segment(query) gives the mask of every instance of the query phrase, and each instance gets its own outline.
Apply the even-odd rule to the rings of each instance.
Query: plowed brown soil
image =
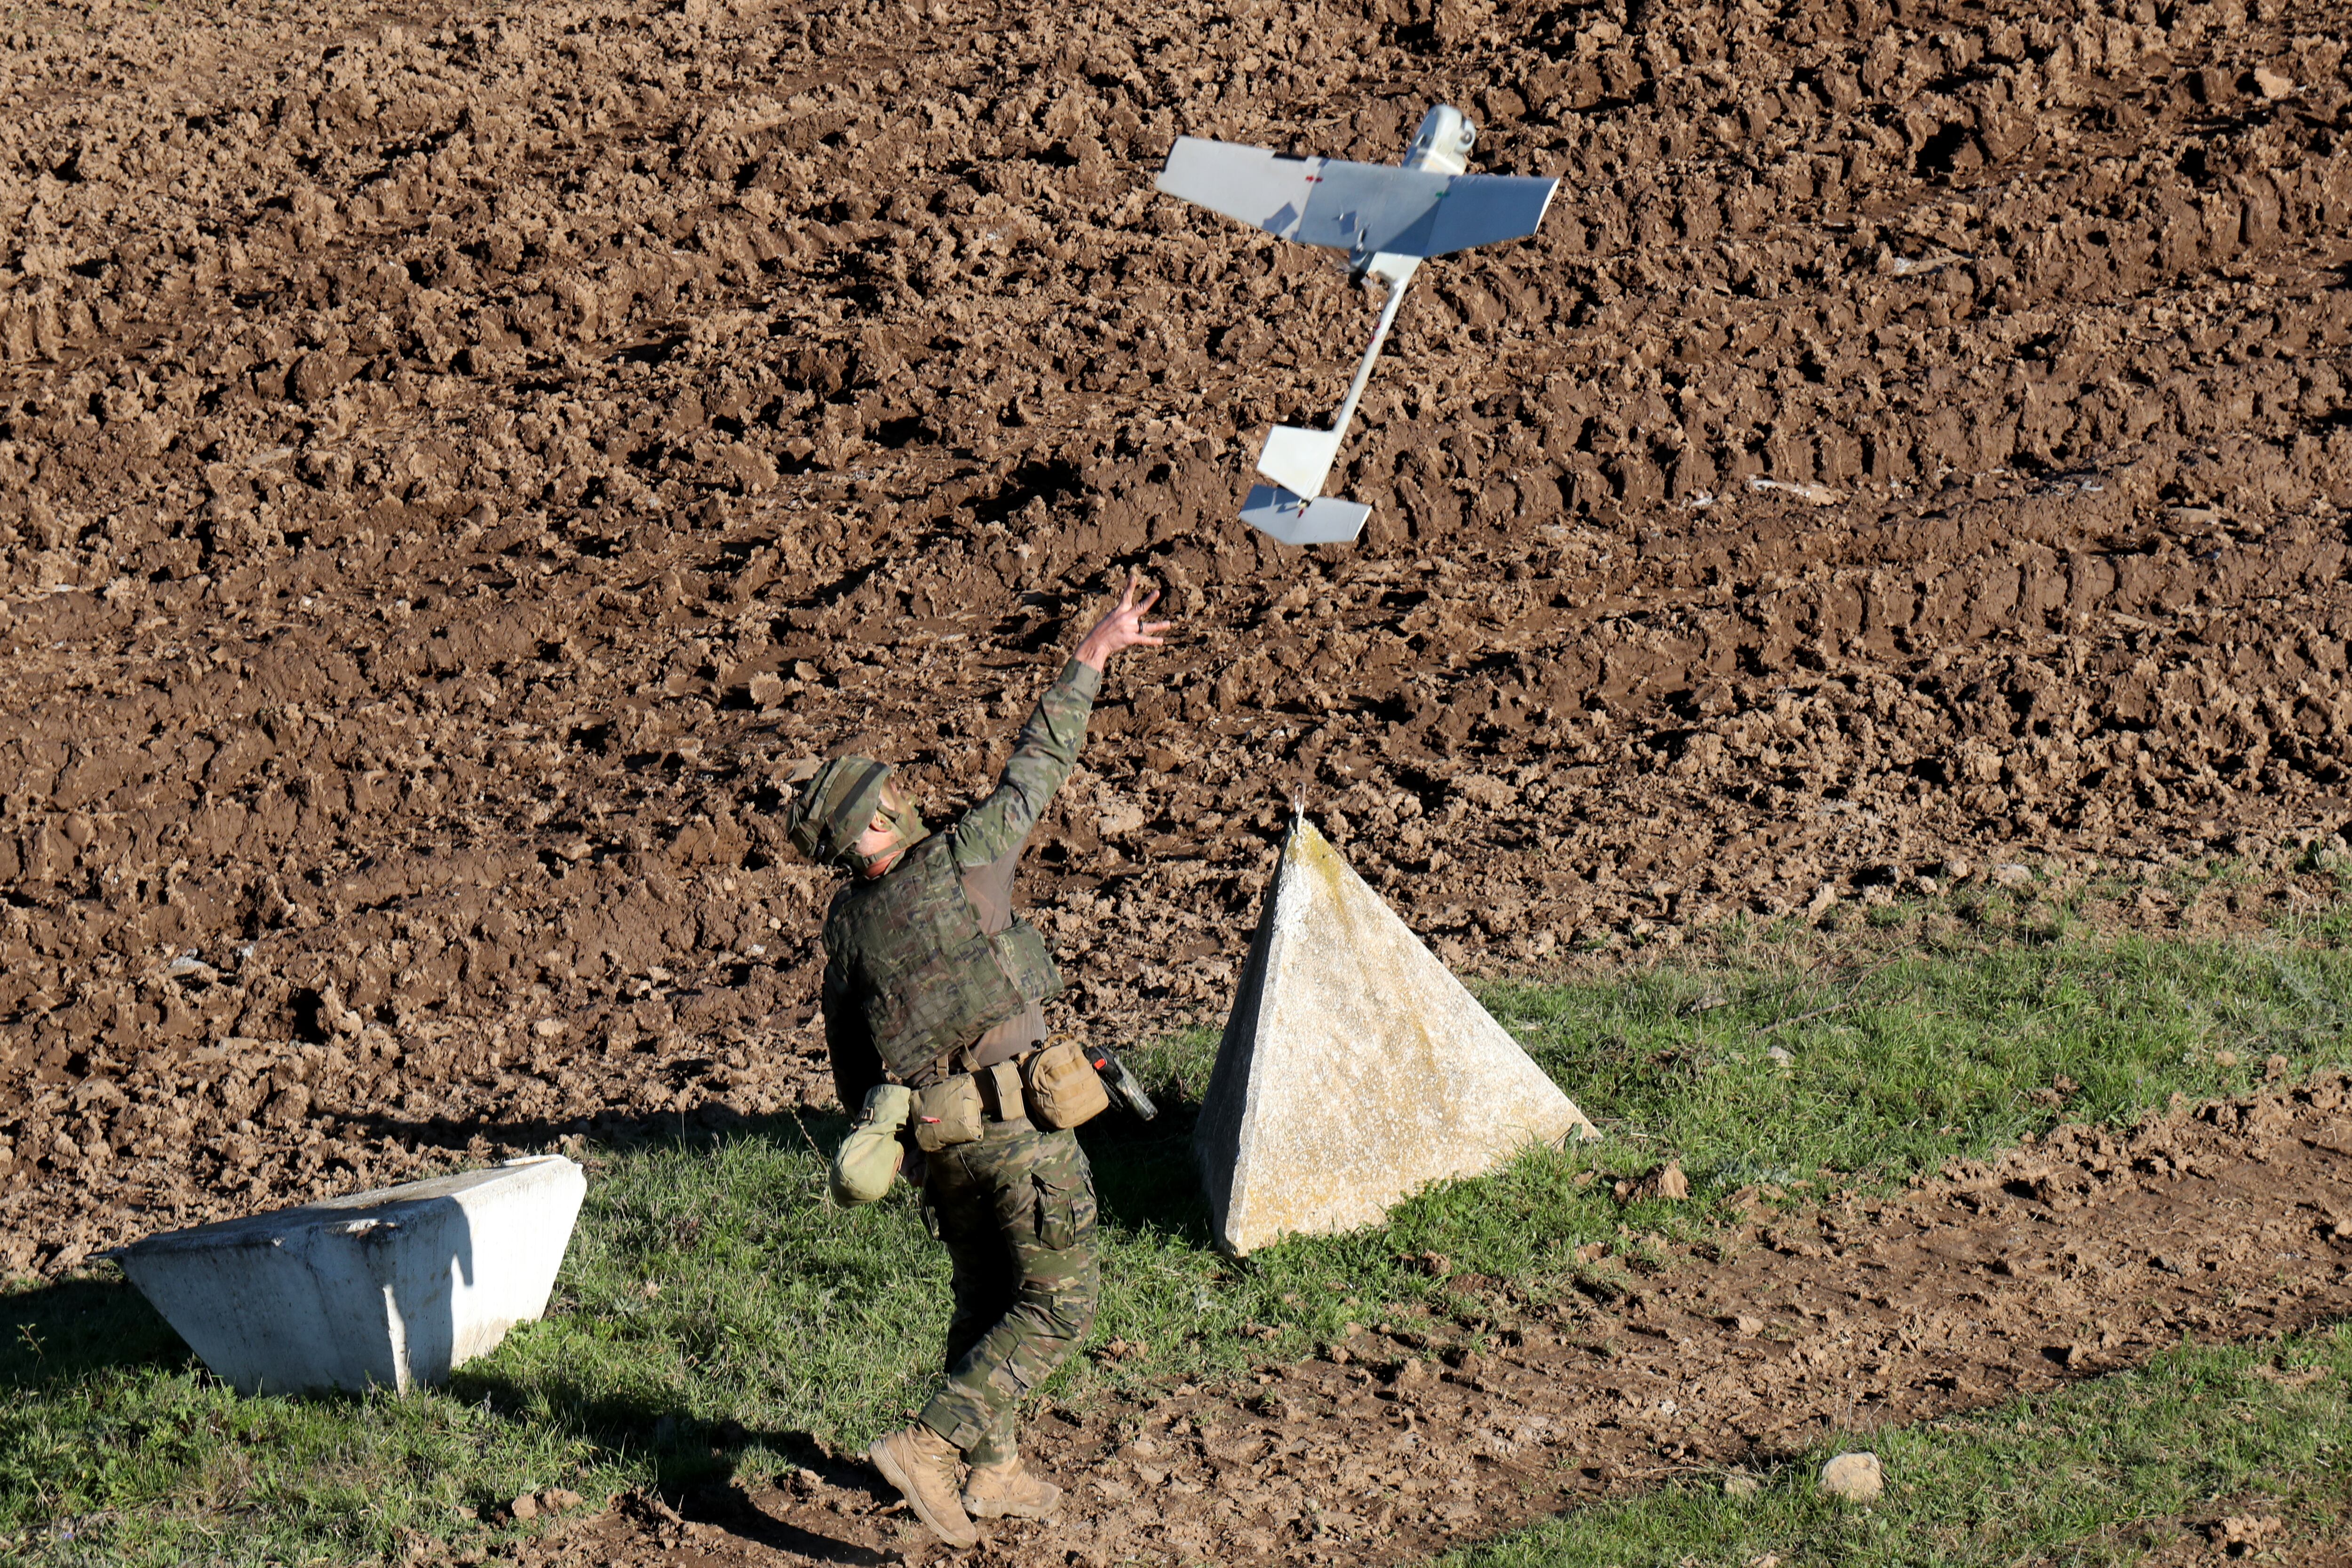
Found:
[[[1527,966],[1584,938],[1803,908],[2010,861],[2144,863],[2220,850],[2265,863],[2351,822],[2345,513],[2352,502],[2352,131],[2343,47],[2324,5],[1763,7],[1175,9],[640,6],[611,1],[450,17],[341,5],[24,9],[7,25],[0,539],[5,539],[0,859],[0,1265],[54,1268],[162,1221],[399,1172],[417,1139],[539,1140],[610,1113],[761,1111],[824,1092],[811,1009],[813,926],[828,879],[786,857],[771,810],[787,762],[866,735],[950,800],[980,788],[1068,627],[1120,564],[1144,563],[1171,587],[1189,640],[1120,670],[1032,880],[1087,1016],[1123,1030],[1223,1004],[1270,835],[1294,789],[1456,963]],[[1286,555],[1230,519],[1263,424],[1328,407],[1370,315],[1335,264],[1154,196],[1148,179],[1173,134],[1194,131],[1387,159],[1431,99],[1483,118],[1482,165],[1566,177],[1539,239],[1435,265],[1374,385],[1344,488],[1380,506],[1364,545]]]
[[[751,1113],[826,1095],[810,1008],[824,875],[788,860],[771,811],[789,761],[863,737],[928,779],[935,811],[982,787],[1058,642],[1129,563],[1168,584],[1186,641],[1120,669],[1030,883],[1094,1028],[1132,1030],[1222,1006],[1272,834],[1295,791],[1454,963],[1519,968],[1591,943],[1839,904],[2027,861],[2068,875],[2240,853],[2296,898],[2295,855],[2352,823],[2346,510],[2352,503],[2352,108],[2339,16],[2321,2],[1559,5],[1344,0],[1315,7],[572,3],[453,13],[323,1],[134,7],[27,4],[0,21],[0,1269],[53,1270],[162,1225],[400,1176],[437,1145],[535,1144],[614,1118]],[[1338,266],[1154,196],[1149,174],[1182,131],[1387,160],[1435,99],[1481,120],[1480,166],[1565,177],[1537,240],[1437,264],[1408,306],[1336,487],[1379,507],[1360,546],[1286,554],[1230,520],[1265,424],[1328,410],[1371,316]],[[2195,919],[2152,886],[2130,916]]]

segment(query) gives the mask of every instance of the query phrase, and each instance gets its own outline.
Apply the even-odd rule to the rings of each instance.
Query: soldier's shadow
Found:
[[[1123,1230],[1153,1230],[1206,1249],[1213,1245],[1210,1210],[1192,1159],[1192,1138],[1198,1108],[1188,1103],[1162,1101],[1160,1114],[1147,1124],[1122,1110],[1110,1112],[1077,1130],[1092,1167],[1102,1223]]]

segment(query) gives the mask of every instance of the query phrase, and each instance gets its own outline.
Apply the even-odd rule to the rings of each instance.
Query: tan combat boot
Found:
[[[1057,1508],[1062,1495],[1060,1487],[1032,1474],[1018,1458],[999,1465],[971,1467],[961,1500],[971,1515],[985,1519],[1000,1518],[1045,1519]]]
[[[903,1496],[924,1524],[950,1546],[969,1547],[978,1542],[978,1532],[961,1505],[955,1476],[961,1455],[953,1446],[920,1423],[877,1440],[868,1450],[868,1457],[886,1479]]]

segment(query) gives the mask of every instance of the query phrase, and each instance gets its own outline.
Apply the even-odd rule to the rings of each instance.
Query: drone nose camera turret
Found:
[[[1417,131],[1404,167],[1437,169],[1453,174],[1466,172],[1467,157],[1475,141],[1478,128],[1459,110],[1448,105],[1436,105],[1427,111]]]

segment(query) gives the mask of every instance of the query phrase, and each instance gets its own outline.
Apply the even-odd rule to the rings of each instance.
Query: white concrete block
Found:
[[[152,1237],[112,1254],[131,1280],[214,1372],[246,1395],[376,1385],[399,1390],[444,1381],[453,1368],[496,1347],[513,1324],[542,1315],[584,1193],[584,1176],[562,1156],[543,1156]]]
[[[1380,1222],[1392,1204],[1431,1182],[1480,1174],[1506,1162],[1529,1142],[1598,1136],[1588,1119],[1303,816],[1294,822],[1263,913],[1202,1105],[1194,1140],[1221,1249],[1244,1254],[1289,1233],[1334,1233]]]

